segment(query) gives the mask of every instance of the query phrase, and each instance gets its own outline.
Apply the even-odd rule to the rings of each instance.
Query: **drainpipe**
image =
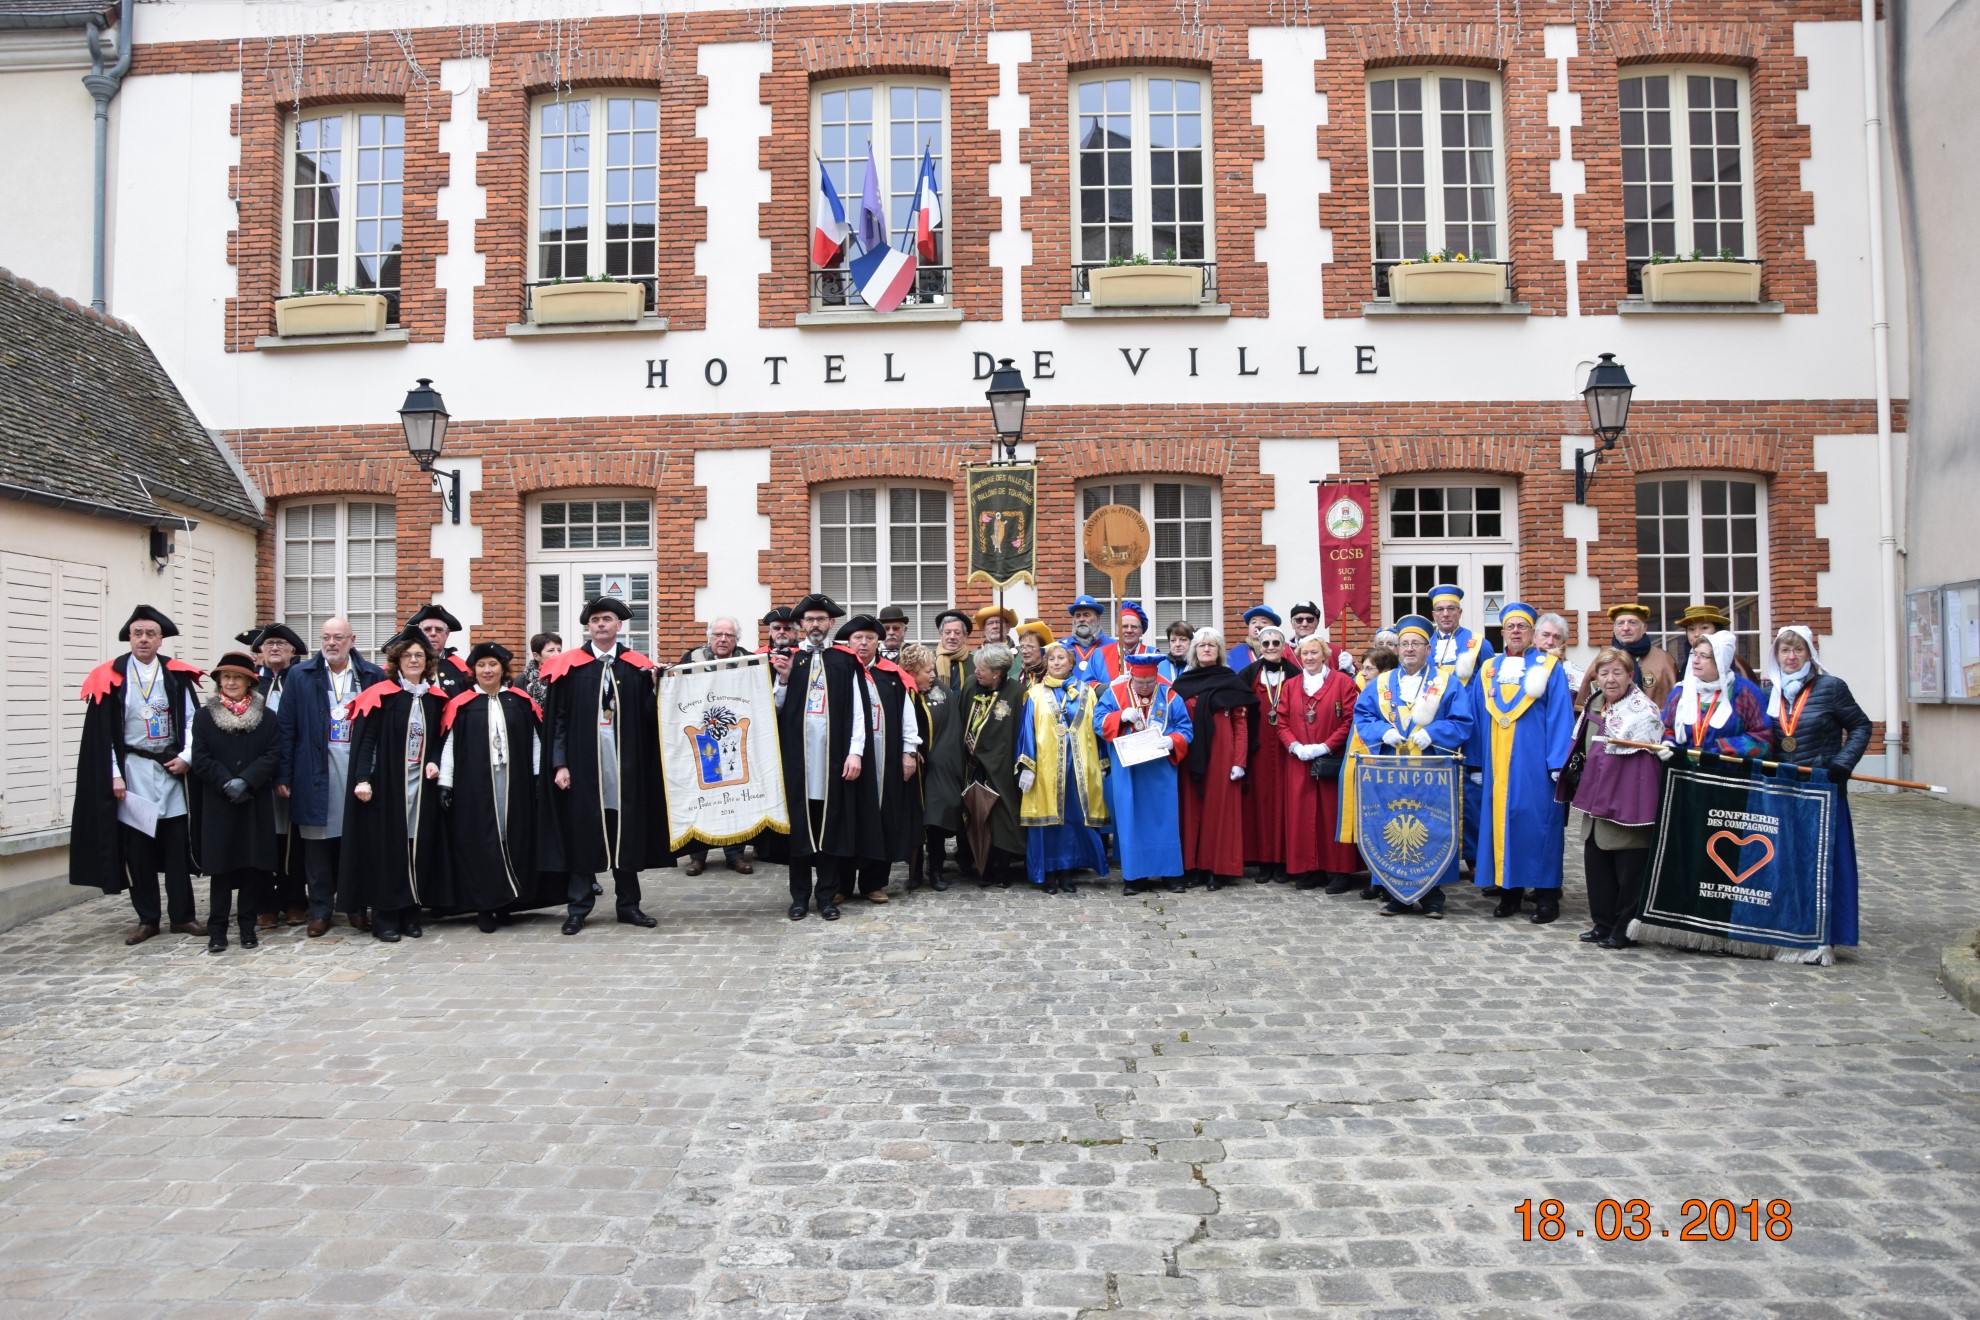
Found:
[[[101,19],[92,17],[86,33],[92,69],[83,80],[95,103],[94,122],[94,180],[91,308],[99,312],[106,311],[107,169],[109,107],[132,63],[132,0],[120,0],[115,64],[106,72],[100,43]]]
[[[1886,775],[1901,778],[1905,708],[1897,542],[1897,523],[1883,215],[1883,149],[1882,83],[1874,0],[1861,0],[1861,33],[1871,315],[1871,334],[1878,431],[1879,529],[1884,682]]]

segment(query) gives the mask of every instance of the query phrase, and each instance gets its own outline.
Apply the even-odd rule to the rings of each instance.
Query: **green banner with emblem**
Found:
[[[989,582],[1001,591],[1015,582],[1035,582],[1036,464],[982,464],[966,468],[969,539],[968,582]]]

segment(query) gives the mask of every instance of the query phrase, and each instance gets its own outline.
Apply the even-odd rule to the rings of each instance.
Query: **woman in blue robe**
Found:
[[[1072,653],[1055,643],[1044,650],[1045,676],[1027,688],[1017,744],[1018,784],[1021,792],[1020,823],[1025,833],[1027,878],[1046,893],[1076,894],[1075,872],[1090,870],[1105,878],[1108,868],[1106,849],[1100,833],[1109,823],[1094,723],[1095,687],[1070,680],[1074,666]]]

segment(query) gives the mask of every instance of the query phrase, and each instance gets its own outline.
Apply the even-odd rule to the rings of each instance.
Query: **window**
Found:
[[[373,653],[399,631],[396,591],[396,510],[391,503],[335,500],[283,506],[281,513],[278,552],[278,614],[313,647],[325,619],[341,614],[352,622],[358,647]]]
[[[1149,613],[1151,635],[1182,618],[1199,626],[1221,626],[1219,541],[1220,537],[1218,489],[1214,484],[1170,478],[1152,478],[1083,485],[1080,490],[1080,524],[1101,507],[1115,503],[1138,511],[1149,524],[1151,546],[1146,560],[1125,579],[1126,599],[1138,600]],[[1105,603],[1108,628],[1119,610],[1111,579],[1082,558],[1081,591]]]
[[[288,292],[351,288],[387,296],[389,321],[398,322],[404,174],[404,116],[396,110],[361,107],[317,112],[295,118],[290,144],[290,186],[287,192]]]
[[[644,498],[605,498],[601,499],[543,501],[539,507],[538,549],[549,551],[588,551],[596,549],[650,548],[652,544],[652,502]]]
[[[1448,249],[1476,259],[1501,260],[1505,251],[1500,200],[1504,187],[1498,143],[1499,87],[1495,78],[1444,69],[1402,72],[1385,71],[1368,86],[1372,232],[1377,295],[1386,297],[1388,270],[1399,261]]]
[[[646,284],[648,312],[655,309],[657,264],[658,99],[650,93],[603,91],[537,102],[534,121],[532,234],[534,283],[577,280],[599,275]]]
[[[1707,256],[1747,257],[1754,249],[1743,74],[1721,68],[1706,70],[1661,70],[1621,79],[1619,94],[1622,136],[1624,220],[1630,292],[1641,292],[1641,268],[1653,255],[1683,255],[1696,251]]]
[[[633,615],[621,628],[620,641],[635,650],[648,654],[653,643],[652,609],[657,565],[654,537],[654,500],[649,492],[594,491],[562,494],[533,501],[529,510],[529,615],[532,631],[555,632],[570,646],[583,638],[583,606],[603,595],[623,600]]]
[[[898,604],[910,615],[910,637],[933,638],[936,615],[952,605],[950,508],[953,494],[945,487],[831,487],[815,492],[813,501],[814,579],[818,588],[853,613],[876,613],[883,605]]]
[[[1386,480],[1382,493],[1384,517],[1381,551],[1388,621],[1412,614],[1430,617],[1430,589],[1447,582],[1463,589],[1462,624],[1499,645],[1500,610],[1517,589],[1518,566],[1515,489],[1510,483],[1454,480],[1448,474],[1416,480]]]
[[[1651,631],[1683,650],[1683,631],[1677,621],[1690,604],[1714,604],[1726,613],[1739,640],[1739,655],[1757,671],[1767,625],[1766,490],[1763,482],[1709,475],[1650,479],[1638,482],[1636,530],[1638,579],[1637,599],[1651,610]]]
[[[1208,81],[1198,76],[1166,73],[1110,74],[1075,81],[1073,89],[1075,135],[1073,149],[1076,188],[1075,251],[1082,268],[1137,256],[1202,264],[1213,260],[1213,235],[1210,211]]]
[[[870,146],[879,176],[877,187],[892,245],[904,249],[912,243],[913,211],[924,149],[929,153],[940,197],[946,202],[946,93],[941,83],[899,79],[869,82],[824,84],[813,90],[813,147],[838,192],[856,237]],[[949,291],[946,225],[935,230],[936,262],[917,264],[915,284],[906,305],[947,305]],[[813,308],[865,306],[839,258],[832,268],[812,272]]]

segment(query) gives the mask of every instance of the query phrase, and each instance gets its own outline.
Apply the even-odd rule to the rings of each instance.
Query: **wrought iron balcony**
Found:
[[[809,277],[810,308],[815,311],[865,311],[869,307],[860,295],[857,283],[849,271],[843,267],[812,271]],[[951,305],[951,266],[917,266],[912,286],[899,306],[905,307],[946,307]]]

